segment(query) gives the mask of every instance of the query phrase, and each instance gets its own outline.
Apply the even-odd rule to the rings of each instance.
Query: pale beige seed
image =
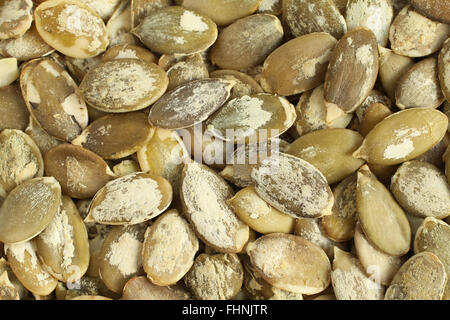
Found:
[[[390,189],[398,202],[408,212],[421,217],[433,217],[438,219],[442,219],[450,215],[450,186],[447,182],[445,175],[438,168],[431,164],[426,162],[413,160],[405,162],[400,166],[394,176],[392,177]]]
[[[0,3],[0,40],[12,38],[17,38],[21,36],[29,29],[31,25],[33,20],[32,13],[33,2],[30,0],[2,0]]]
[[[447,101],[450,101],[450,40],[447,40],[444,44],[440,52],[438,60],[438,69],[440,85],[443,93]]]
[[[165,7],[172,5],[173,1],[171,0],[131,0],[131,19],[132,23],[131,26],[134,27],[138,25],[143,19],[151,13]]]
[[[234,211],[241,220],[254,230],[262,234],[275,233],[290,233],[294,230],[295,219],[279,211],[272,207],[259,197],[254,188],[255,187],[247,187],[237,192],[235,196],[228,200],[227,203],[232,207]]]
[[[133,173],[109,182],[101,189],[97,193],[93,199],[89,209],[89,214],[84,222],[96,222],[111,225],[131,225],[138,224],[151,219],[162,213],[171,203],[173,194],[171,185],[167,180],[159,176],[153,175],[146,173]]]
[[[22,95],[19,85],[15,84],[0,88],[0,99],[1,103],[0,110],[0,131],[7,129],[14,129],[23,130],[27,127],[29,119],[29,113],[27,109],[24,101]]]
[[[154,284],[165,286],[176,284],[181,279],[182,279],[192,266],[194,262],[195,255],[199,248],[199,242],[192,228],[186,220],[175,210],[170,210],[159,217],[147,230],[145,236],[142,252],[143,266],[149,280]]]
[[[298,236],[278,233],[261,236],[254,242],[248,245],[247,252],[250,257],[251,262],[257,272],[269,283],[277,288],[293,292],[307,294],[313,294],[323,291],[330,283],[330,276],[331,266],[328,257],[322,249],[309,241]]]
[[[448,127],[448,120],[447,116],[438,110],[427,108],[412,108],[395,113],[385,118],[372,129],[365,138],[360,148],[354,152],[353,156],[366,160],[369,164],[386,165],[395,165],[413,159],[429,150],[434,146],[442,139],[446,132]]]
[[[203,51],[210,47],[216,41],[218,32],[216,24],[208,17],[200,13],[177,6],[171,6],[152,12],[144,18],[140,24],[132,31],[149,49],[155,52],[169,54],[190,54]]]
[[[131,34],[132,24],[132,18],[131,1],[122,1],[106,24],[106,30],[108,37],[110,46],[122,44],[130,44],[134,45],[138,42],[134,35]]]
[[[154,133],[154,129],[150,126],[144,113],[140,112],[131,112],[133,113],[116,114],[112,114],[104,116],[94,121],[76,138],[72,142],[72,144],[80,146],[90,150],[94,152],[105,159],[118,159],[126,157],[136,152],[144,146],[151,138]]]
[[[375,35],[368,29],[363,27],[359,27],[347,33],[339,40],[331,56],[325,79],[324,88],[324,95],[326,103],[337,107],[348,113],[353,112],[367,98],[374,86],[376,81],[379,67],[378,58],[378,49]]]
[[[89,71],[99,64],[103,56],[99,55],[94,57],[88,58],[76,58],[65,56],[64,59],[64,63],[67,68],[73,77],[74,76],[80,83],[84,77],[87,73]],[[90,110],[94,108],[87,106],[89,114],[89,119],[92,120]]]
[[[384,289],[373,275],[367,274],[368,273],[361,264],[359,260],[350,253],[343,251],[336,247],[335,248],[333,264],[333,269],[331,273],[331,280],[336,298],[338,300],[382,300],[384,295]]]
[[[450,22],[450,3],[445,0],[411,0],[410,2],[413,7],[419,12],[423,14],[433,20],[441,21],[441,22],[449,24]]]
[[[420,107],[438,108],[445,99],[440,86],[438,75],[438,62],[436,58],[432,57],[420,61],[413,66],[398,80],[395,92],[396,101],[396,105],[401,109]]]
[[[365,136],[380,122],[386,117],[391,115],[392,111],[388,107],[380,103],[376,103],[369,106],[364,113],[364,116],[361,122],[360,121],[359,131],[361,135]]]
[[[29,120],[28,125],[25,129],[25,133],[31,137],[38,147],[42,154],[44,154],[53,147],[63,143],[63,141],[59,140],[52,136],[48,134],[45,130],[41,128],[31,116],[29,116]]]
[[[122,161],[113,167],[112,170],[116,176],[120,177],[133,173],[142,171],[137,161],[127,159]]]
[[[0,189],[8,192],[15,188],[18,185],[29,179],[37,177],[42,177],[43,173],[43,167],[44,163],[40,152],[37,146],[29,136],[19,130],[13,129],[6,129],[0,132]]]
[[[132,59],[121,59],[110,61],[102,62],[87,73],[80,85],[80,90],[85,100],[93,107],[101,111],[110,112],[126,112],[140,110],[149,106],[161,97],[166,90],[168,83],[168,79],[166,73],[160,67],[153,63],[149,63],[142,60]]]
[[[331,215],[325,216],[321,218],[322,225],[328,237],[334,241],[341,242],[349,240],[353,238],[357,219],[356,192],[357,176],[353,174],[339,183],[338,185],[333,188],[333,193],[335,200]]]
[[[226,80],[231,80],[236,82],[231,91],[230,99],[241,97],[245,95],[253,95],[258,93],[262,93],[264,92],[259,83],[252,77],[244,73],[234,70],[215,70],[209,74],[211,78],[220,78]]]
[[[280,20],[275,16],[264,14],[256,14],[240,19],[221,31],[215,43],[210,52],[211,62],[223,69],[243,70],[254,67],[262,63],[270,53],[278,47],[282,40],[284,33]]]
[[[293,35],[297,37],[315,32],[325,32],[330,34],[334,37],[338,39],[342,37],[346,33],[347,29],[346,23],[344,18],[339,11],[333,0],[321,0],[312,2],[305,0],[283,0],[283,18],[289,27]]]
[[[87,4],[88,5],[97,12],[100,17],[105,21],[109,19],[116,9],[120,2],[120,0],[79,0],[82,2]]]
[[[47,175],[55,177],[59,182],[64,193],[74,198],[80,199],[93,197],[97,191],[105,185],[109,181],[115,178],[115,176],[105,161],[98,155],[84,148],[69,144],[63,144],[50,149],[45,155],[45,171]]]
[[[139,46],[128,44],[121,44],[110,47],[101,57],[102,62],[118,59],[135,59],[142,60],[149,63],[157,63],[157,57],[149,50]]]
[[[230,91],[234,84],[234,81],[218,79],[204,79],[190,82],[176,88],[166,94],[154,104],[150,110],[149,117],[149,121],[154,127],[169,129],[177,129],[186,128],[205,120],[213,113],[223,105],[230,95]],[[189,105],[189,108],[184,107]]]
[[[397,203],[392,195],[386,187],[370,172],[369,168],[365,165],[358,172],[357,190],[356,192],[358,219],[362,229],[368,240],[371,244],[379,250],[389,255],[396,256],[401,256],[407,253],[410,249],[411,235],[411,229],[406,216],[403,210]]]
[[[444,266],[437,256],[429,252],[422,252],[413,256],[405,263],[404,263],[395,276],[385,294],[385,300],[441,300],[443,296],[447,279],[447,275]]]
[[[214,255],[202,254],[197,256],[192,267],[184,278],[184,282],[193,294],[196,299],[203,300],[226,300],[234,298],[238,293],[242,286],[243,280],[243,267],[237,255],[233,253],[223,253]]]
[[[392,279],[402,264],[406,261],[406,257],[399,257],[387,255],[373,247],[368,241],[359,225],[355,229],[354,242],[356,251],[358,258],[366,273],[370,275],[375,282],[382,285],[389,285]]]
[[[60,281],[68,282],[66,281],[74,282],[79,280],[87,270],[89,262],[89,247],[87,230],[80,216],[77,208],[71,199],[67,196],[63,196],[61,206],[51,222],[37,237],[33,239],[37,252],[45,269],[54,277]]]
[[[2,78],[0,80],[0,88],[11,85],[19,76],[19,71],[18,67],[17,60],[16,58],[4,58],[0,57],[0,70],[2,74]]]
[[[160,286],[153,284],[144,276],[138,276],[130,279],[125,285],[123,289],[122,300],[186,300],[190,298],[190,293],[184,288],[179,285],[173,286],[172,287],[166,286]]]
[[[323,81],[328,63],[332,55],[332,51],[336,43],[336,39],[327,33],[312,33],[296,38],[285,43],[272,52],[267,58],[264,63],[260,81],[261,85],[266,92],[287,96],[297,94],[314,88],[320,85]]]
[[[37,255],[35,246],[32,240],[15,244],[9,244],[5,246],[8,261],[13,272],[26,289],[37,295],[41,295],[45,296],[50,294],[56,287],[58,281],[49,274],[43,267]]]
[[[438,51],[442,46],[443,42],[447,39],[450,34],[450,25],[437,22],[429,19],[415,11],[412,7],[408,5],[401,10],[392,23],[389,37],[392,50],[397,54],[412,57],[423,57]]]
[[[40,60],[33,60],[27,63],[22,70],[20,78],[20,82],[22,93],[29,111],[34,120],[49,134],[60,140],[66,141],[70,141],[76,137],[88,125],[88,114],[85,102],[79,92],[76,83],[59,63],[52,59],[45,58]]]
[[[177,62],[173,65],[167,70],[167,74],[169,79],[168,91],[173,89],[179,86],[195,80],[205,79],[209,78],[208,68],[206,64],[201,55],[197,53],[189,56],[186,56],[184,60]]]
[[[364,138],[358,133],[348,129],[330,129],[332,128],[314,131],[302,136],[293,142],[288,148],[286,153],[293,155],[308,162],[318,169],[325,177],[330,185],[340,181],[353,173],[361,167],[365,162],[352,156],[352,154],[361,144]]]

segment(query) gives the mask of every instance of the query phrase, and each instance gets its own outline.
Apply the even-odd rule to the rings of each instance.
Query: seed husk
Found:
[[[441,88],[446,100],[450,102],[450,40],[447,40],[444,44],[440,52],[438,60],[438,69],[440,84]]]
[[[146,49],[139,46],[128,44],[122,44],[110,47],[101,57],[102,62],[118,59],[136,59],[145,61],[145,62],[157,64],[157,57],[153,53]]]
[[[31,25],[33,20],[32,13],[33,2],[30,0],[4,0],[0,2],[0,40],[12,38],[17,38],[21,36],[29,29]]]
[[[75,78],[79,82],[81,82],[87,73],[89,71],[100,63],[102,59],[101,55],[93,57],[84,59],[85,58],[74,58],[66,56],[64,58],[64,63],[69,71]],[[92,109],[92,107],[88,106],[88,110],[90,113],[89,109]],[[92,120],[92,119],[89,113],[89,119]]]
[[[209,74],[207,66],[204,61],[201,55],[197,53],[186,57],[184,60],[177,62],[173,65],[167,70],[167,74],[169,79],[168,91],[172,90],[177,87],[192,81],[209,78]]]
[[[102,19],[106,21],[110,18],[119,4],[121,0],[106,0],[98,1],[86,0],[82,0],[80,1],[87,4],[92,7],[91,8],[95,10]]]
[[[431,19],[434,20],[441,21],[439,22],[450,24],[450,5],[448,1],[442,0],[411,0],[410,2],[412,6],[416,10]]]
[[[110,46],[122,44],[130,44],[134,45],[138,42],[136,38],[130,32],[132,28],[132,18],[131,1],[122,1],[106,24],[106,30],[110,42]]]
[[[122,300],[186,300],[190,299],[190,293],[184,288],[179,285],[173,286],[172,287],[166,286],[160,286],[153,284],[144,276],[138,276],[130,279],[124,286],[123,291]]]
[[[253,95],[258,93],[262,93],[264,92],[259,83],[255,79],[248,75],[244,73],[234,70],[215,70],[209,74],[211,78],[220,78],[226,80],[231,80],[236,82],[231,91],[230,99],[241,97],[245,95]]]
[[[14,286],[9,279],[8,274],[5,270],[0,276],[0,300],[20,300],[20,298],[19,294]]]
[[[140,167],[138,162],[134,160],[127,159],[122,161],[116,165],[112,168],[113,173],[117,176],[120,177],[133,173],[142,171]]]
[[[379,103],[384,105],[390,109],[390,110],[394,110],[394,106],[392,100],[382,92],[381,92],[377,90],[372,90],[369,95],[360,106],[356,109],[355,114],[360,122],[362,122],[364,118],[366,112],[369,107],[373,104]]]
[[[160,9],[171,5],[173,1],[171,0],[131,0],[131,19],[132,23],[131,26],[134,27],[138,25],[142,20],[152,12],[156,11]]]

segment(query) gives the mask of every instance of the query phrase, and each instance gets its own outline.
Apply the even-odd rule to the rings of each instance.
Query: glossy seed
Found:
[[[0,40],[12,38],[17,38],[24,34],[30,27],[33,20],[32,13],[33,2],[30,0],[4,0],[0,2]]]

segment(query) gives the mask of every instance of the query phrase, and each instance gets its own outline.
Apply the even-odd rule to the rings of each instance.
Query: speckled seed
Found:
[[[361,144],[364,138],[358,133],[348,129],[323,129],[312,132],[300,137],[291,144],[286,151],[286,153],[293,155],[308,162],[318,169],[325,177],[330,185],[338,182],[356,171],[363,165],[364,161],[353,157],[352,154]]]
[[[379,251],[370,244],[364,234],[359,225],[358,225],[355,231],[354,240],[355,247],[358,258],[366,273],[370,275],[375,282],[384,285],[389,285],[393,277],[401,266],[406,260],[405,256],[401,257],[391,256]]]
[[[178,285],[170,287],[168,286],[160,286],[152,284],[145,276],[138,276],[130,279],[124,286],[123,291],[122,300],[186,300],[190,298],[190,294],[185,288]]]
[[[229,101],[206,121],[207,130],[211,132],[216,136],[226,141],[232,141],[241,143],[253,137],[259,142],[263,142],[279,136],[292,126],[296,118],[295,108],[287,99],[278,96],[266,94],[259,94],[251,96],[246,95]]]
[[[36,246],[37,253],[45,269],[54,277],[60,281],[68,282],[66,281],[74,282],[80,279],[87,270],[89,262],[89,247],[87,231],[84,223],[80,216],[77,208],[71,199],[63,195],[61,207],[45,230],[44,230],[33,240]]]
[[[136,26],[147,16],[152,12],[156,11],[162,8],[172,5],[173,0],[131,0],[131,15],[132,27]]]
[[[330,34],[337,39],[341,38],[347,30],[345,19],[340,13],[333,0],[320,0],[313,3],[306,0],[283,0],[283,17],[290,29],[293,35],[297,37],[315,32],[325,32]]]
[[[390,0],[348,0],[345,14],[347,27],[349,31],[359,27],[365,27],[371,30],[375,34],[378,44],[382,46],[386,46],[389,35],[389,30],[394,14],[392,5]]]
[[[366,28],[360,27],[345,34],[337,44],[331,56],[325,79],[324,90],[325,103],[333,105],[341,109],[347,113],[353,112],[369,95],[375,84],[378,72],[378,52],[376,38],[372,31]]]
[[[43,176],[43,161],[42,156],[37,146],[29,136],[19,130],[13,129],[5,129],[0,134],[0,150],[2,151],[0,154],[0,189],[9,192],[21,183],[29,179]]]
[[[108,181],[112,180],[115,176],[105,161],[98,155],[88,150],[78,146],[67,144],[63,144],[50,149],[45,155],[45,171],[47,175],[55,177],[61,185],[63,192],[71,197],[80,199],[93,197],[97,191],[105,185]]]
[[[383,300],[384,290],[373,274],[368,274],[357,258],[356,258],[351,254],[341,250],[335,246],[333,265],[333,270],[331,273],[331,280],[336,298],[338,300]]]
[[[415,11],[412,7],[408,5],[401,10],[392,23],[389,37],[392,50],[397,54],[412,57],[423,57],[438,51],[442,46],[443,42],[447,39],[450,34],[450,25],[437,22],[429,19]]]
[[[109,43],[105,25],[100,16],[88,5],[75,0],[51,0],[39,5],[34,12],[34,16],[37,30],[44,41],[57,50],[65,55],[77,58],[86,58],[95,56],[104,51],[107,47]]]
[[[232,253],[240,252],[246,243],[249,237],[249,228],[236,215],[226,201],[231,198],[234,194],[230,186],[216,173],[204,165],[193,162],[185,165],[182,176],[180,195],[184,213],[196,232],[197,236],[201,239],[209,246],[220,252],[228,252]]]
[[[147,221],[161,214],[170,204],[172,200],[172,188],[167,180],[161,177],[145,173],[133,173],[109,182],[101,189],[97,193],[93,199],[89,209],[89,214],[85,222],[95,222],[112,225],[121,225],[138,224],[142,222]]]
[[[167,70],[167,74],[169,79],[169,84],[167,90],[171,90],[179,86],[195,80],[205,79],[209,78],[208,68],[203,59],[201,55],[197,53],[189,56],[186,56],[184,60],[178,61]]]
[[[435,254],[444,265],[448,277],[450,274],[450,251],[448,245],[450,238],[450,226],[446,223],[440,220],[428,216],[423,222],[417,231],[414,243],[414,252],[417,253],[425,251]],[[450,284],[447,280],[447,283],[443,299],[446,300],[450,299]]]
[[[447,279],[447,275],[444,266],[437,256],[429,252],[421,252],[411,257],[408,261],[404,263],[395,276],[385,294],[385,300],[441,300],[443,296]]]
[[[0,79],[0,88],[7,86],[8,86],[14,82],[19,76],[19,71],[18,67],[17,60],[16,58],[1,58],[0,56],[0,70],[2,74],[2,76]]]
[[[331,214],[331,210],[334,202],[333,195],[324,175],[317,169],[306,161],[291,155],[280,153],[272,153],[268,158],[262,159],[261,163],[252,168],[251,177],[258,195],[275,208],[295,218],[299,217],[316,218]]]
[[[240,219],[254,230],[262,234],[275,233],[277,232],[282,233],[291,233],[293,230],[295,222],[293,218],[279,211],[272,207],[259,197],[254,188],[255,187],[247,187],[237,192],[235,196],[228,200],[227,203],[232,207],[234,211]]]
[[[195,298],[202,300],[226,300],[231,299],[237,295],[242,286],[243,280],[243,267],[237,255],[233,253],[211,255],[205,254],[198,255],[192,267],[184,278],[185,285],[191,290]]]
[[[29,119],[29,113],[27,109],[21,93],[19,85],[15,84],[7,86],[0,88],[0,101],[2,101],[0,109],[0,131],[7,129],[14,129],[23,130],[27,127]]]
[[[87,103],[99,110],[107,112],[126,112],[139,110],[147,107],[153,103],[165,93],[168,83],[168,79],[166,73],[160,67],[153,63],[149,63],[142,60],[132,59],[120,59],[111,61],[102,62],[87,73],[80,85],[80,90]]]
[[[438,110],[427,108],[412,108],[395,113],[385,118],[372,129],[365,138],[360,148],[356,150],[353,156],[363,159],[372,164],[385,165],[391,165],[398,164],[413,159],[429,150],[441,140],[447,131],[448,125],[448,120],[447,116]]]
[[[450,215],[450,186],[447,182],[445,176],[438,168],[431,164],[426,162],[413,160],[403,163],[396,172],[391,181],[391,190],[396,199],[403,208],[410,213],[422,217],[433,217],[438,219],[442,219]]]
[[[328,237],[335,241],[341,242],[349,240],[353,238],[354,233],[357,220],[356,195],[356,191],[357,177],[355,173],[339,183],[338,185],[333,188],[333,193],[335,201],[332,211],[332,214],[321,218],[322,225]]]
[[[135,45],[127,44],[122,44],[110,47],[102,56],[102,62],[118,59],[137,59],[142,60],[149,63],[157,63],[157,57],[153,53],[146,49]]]
[[[413,66],[398,80],[395,92],[396,101],[396,105],[401,109],[417,107],[423,107],[436,108],[440,106],[445,99],[440,86],[438,75],[438,63],[437,58],[432,57],[420,61]]]
[[[174,89],[166,94],[154,104],[150,110],[149,116],[149,120],[152,125],[159,128],[172,129],[179,129],[189,127],[205,120],[213,113],[224,104],[230,95],[230,91],[235,82],[233,81],[218,79],[204,79],[187,83]]]
[[[141,225],[123,226],[117,226],[112,229],[105,240],[101,249],[99,273],[101,278],[107,287],[112,291],[118,293],[122,292],[123,288],[127,281],[134,276],[143,274],[142,263],[142,248],[146,226],[142,224]]]
[[[247,248],[247,252],[250,257],[251,262],[257,272],[269,283],[277,288],[293,292],[307,294],[314,294],[323,291],[330,283],[330,275],[331,267],[327,256],[321,248],[314,244],[298,236],[278,233],[261,236],[254,242],[249,244]]]
[[[38,147],[42,154],[44,154],[53,147],[63,143],[63,141],[57,139],[49,134],[37,124],[35,120],[30,116],[28,125],[25,129],[25,133],[31,137]]]
[[[272,52],[264,62],[261,78],[261,85],[266,92],[288,96],[303,92],[314,88],[320,85],[323,81],[328,63],[332,54],[332,52],[337,40],[327,33],[313,33],[296,38],[285,43]]]
[[[170,210],[162,215],[147,229],[143,246],[143,266],[149,280],[154,284],[164,286],[176,284],[189,270],[193,265],[195,255],[199,248],[199,242],[194,232],[188,222],[175,210]]]
[[[122,1],[106,24],[106,31],[110,42],[110,46],[121,44],[137,44],[138,41],[136,39],[130,32],[132,28],[132,18],[131,1]]]
[[[450,3],[445,0],[410,0],[411,5],[419,12],[433,20],[440,21],[444,23],[450,24]]]
[[[254,67],[264,62],[265,58],[275,49],[278,47],[282,40],[284,33],[280,20],[275,16],[264,14],[256,14],[238,20],[220,32],[219,36],[211,50],[211,62],[223,69],[227,69],[242,70]]]
[[[43,267],[37,255],[34,243],[30,241],[14,244],[9,244],[5,246],[8,261],[12,270],[23,286],[34,294],[41,295],[49,295],[56,287],[58,281],[51,276]]]
[[[365,111],[362,119],[360,122],[359,131],[361,135],[365,136],[381,121],[388,116],[392,114],[392,111],[388,107],[383,104],[376,103],[370,105]]]
[[[33,19],[32,14],[33,1],[29,0],[2,0],[0,3],[0,40],[12,38],[17,38],[23,35],[30,27]]]
[[[411,236],[411,231],[409,223],[403,210],[397,203],[392,195],[386,187],[370,172],[369,168],[365,165],[359,170],[358,174],[357,189],[356,193],[358,218],[362,229],[368,240],[375,248],[389,255],[396,256],[400,256],[405,254],[410,250]]]
[[[441,88],[446,100],[450,102],[450,40],[447,40],[444,44],[440,52],[438,60],[438,69],[440,84]]]
[[[134,153],[143,147],[151,138],[155,130],[149,125],[145,114],[140,112],[107,115],[98,119],[90,124],[77,138],[72,141],[72,144],[84,147],[96,153],[105,159],[118,159],[126,157]]]
[[[155,52],[169,54],[190,54],[203,51],[210,47],[216,41],[218,32],[215,23],[208,17],[197,12],[191,11],[178,6],[171,6],[152,12],[142,20],[142,21],[132,32],[151,50]]]
[[[33,60],[25,65],[21,72],[20,81],[23,96],[29,111],[34,120],[48,133],[58,139],[66,141],[70,141],[76,137],[88,125],[88,112],[84,101],[79,92],[76,83],[59,63],[52,59],[45,58],[40,60]]]

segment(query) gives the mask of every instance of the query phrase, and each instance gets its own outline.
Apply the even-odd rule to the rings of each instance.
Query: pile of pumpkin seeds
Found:
[[[0,299],[174,300],[195,299],[371,300],[450,300],[450,1],[443,0],[0,0]]]

